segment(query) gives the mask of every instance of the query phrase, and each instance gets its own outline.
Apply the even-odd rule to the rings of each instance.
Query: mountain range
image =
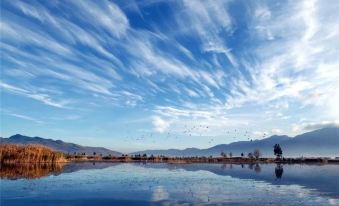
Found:
[[[230,152],[235,156],[240,156],[241,152],[246,156],[247,154],[255,149],[259,149],[264,157],[269,157],[273,156],[273,146],[279,143],[283,151],[283,156],[289,157],[312,156],[339,156],[339,127],[333,127],[331,128],[323,128],[292,137],[284,135],[276,135],[260,140],[234,142],[229,144],[220,144],[206,149],[188,148],[181,150],[177,149],[159,150],[148,150],[136,152],[132,154],[138,154],[174,156],[220,156],[221,152],[225,152],[228,156]]]
[[[306,157],[311,156],[324,156],[328,157],[339,156],[339,127],[332,127],[330,128],[325,128],[316,130],[292,137],[284,135],[274,135],[265,139],[249,141],[240,141],[227,144],[220,144],[206,149],[188,148],[182,150],[178,149],[156,150],[147,150],[130,153],[134,154],[161,155],[170,156],[220,156],[221,152],[228,154],[231,153],[235,156],[240,156],[241,152],[246,156],[247,154],[255,149],[259,149],[264,157],[269,157],[273,156],[273,148],[274,144],[280,144],[283,151],[283,156],[288,157],[298,157],[302,156]],[[30,137],[17,134],[7,138],[0,138],[0,143],[23,144],[39,144],[47,146],[55,150],[73,154],[74,152],[79,153],[93,154],[94,152],[97,154],[117,156],[121,156],[122,153],[110,150],[103,147],[96,147],[82,146],[77,144],[64,142],[60,140],[55,140],[38,137]]]
[[[121,156],[122,153],[110,150],[103,147],[98,147],[82,146],[77,144],[64,142],[60,140],[44,139],[46,138],[36,137],[30,137],[18,134],[17,134],[7,138],[0,138],[0,141],[3,145],[3,143],[12,144],[38,144],[46,146],[58,151],[71,154],[78,153],[84,153],[88,155],[92,155],[94,152],[98,155],[101,154],[105,156],[110,154],[113,156]]]

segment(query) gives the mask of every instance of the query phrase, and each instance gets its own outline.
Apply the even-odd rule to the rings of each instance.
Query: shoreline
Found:
[[[137,162],[163,163],[176,164],[204,163],[208,163],[235,164],[262,164],[266,163],[287,164],[302,164],[307,163],[330,164],[339,164],[339,159],[337,158],[333,159],[324,157],[286,158],[276,159],[278,158],[258,158],[236,157],[183,157],[167,157],[161,156],[153,157],[155,156],[147,157],[138,157],[126,156],[116,157],[110,156],[112,157],[88,156],[68,156],[65,158],[71,162],[80,162],[84,161],[99,162],[118,162],[122,163]]]
[[[285,161],[275,162],[265,162],[261,161],[245,162],[229,162],[231,161],[225,162],[200,162],[180,161],[151,161],[147,160],[137,161],[120,161],[100,160],[76,160],[74,161],[64,162],[67,163],[83,163],[87,162],[98,163],[147,163],[154,164],[158,163],[173,164],[311,164],[326,165],[328,164],[335,165],[339,164],[339,161],[323,162],[289,162]]]
[[[152,163],[181,164],[317,164],[321,165],[328,164],[339,164],[339,160],[337,159],[308,158],[303,159],[305,160],[295,159],[290,158],[281,160],[277,160],[269,158],[262,158],[258,160],[253,160],[247,159],[237,160],[217,158],[207,159],[204,161],[200,160],[188,159],[174,159],[176,158],[165,160],[159,160],[141,159],[137,160],[133,159],[121,159],[117,158],[115,159],[67,159],[67,161],[57,162],[29,162],[23,161],[23,162],[1,163],[1,165],[22,164],[35,164],[39,165],[48,164],[60,164],[83,163],[87,162],[96,163]]]
[[[232,157],[220,156],[201,156],[181,157],[167,156],[139,155],[129,156],[131,155],[111,156],[112,155],[105,156],[93,154],[94,155],[76,154],[72,155],[53,150],[47,147],[40,145],[25,145],[5,144],[0,146],[0,165],[21,163],[42,164],[62,164],[74,162],[101,162],[124,163],[136,163],[140,162],[157,163],[180,164],[202,163],[203,164],[215,163],[224,164],[270,164],[268,163],[280,164],[339,164],[339,157],[334,158],[324,157],[296,157],[292,158],[282,157],[278,155],[277,158],[271,157],[260,157],[260,155],[246,157],[236,156]]]

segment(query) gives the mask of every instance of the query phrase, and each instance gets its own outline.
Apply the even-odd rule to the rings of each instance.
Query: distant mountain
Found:
[[[4,143],[13,144],[38,144],[46,146],[58,151],[62,151],[61,152],[73,154],[74,152],[79,153],[85,153],[89,155],[92,155],[94,151],[97,155],[101,154],[103,155],[107,155],[111,154],[113,156],[121,156],[122,153],[110,150],[103,147],[96,147],[82,146],[77,144],[64,142],[60,140],[44,139],[46,138],[36,137],[31,137],[25,136],[18,134],[17,134],[7,138],[0,138],[0,141],[3,145]]]
[[[241,153],[247,154],[255,149],[259,149],[265,157],[273,156],[273,144],[280,144],[282,148],[284,156],[288,157],[311,156],[339,156],[339,127],[334,127],[332,128],[325,128],[302,134],[292,138],[285,135],[281,136],[276,135],[260,140],[235,142],[228,144],[222,144],[209,148],[205,149],[189,148],[181,150],[177,149],[159,150],[148,150],[131,153],[134,154],[140,154],[173,156],[220,156],[221,151],[229,154],[231,151],[234,156],[240,156]]]
[[[265,157],[273,156],[273,144],[280,144],[283,151],[283,156],[287,157],[314,156],[324,156],[328,157],[335,156],[339,156],[339,127],[333,127],[331,128],[325,128],[298,135],[292,138],[285,135],[274,135],[265,139],[260,140],[235,142],[228,144],[221,144],[206,149],[188,148],[182,150],[178,149],[158,150],[148,150],[131,153],[132,154],[138,154],[174,156],[220,156],[221,151],[229,154],[231,151],[234,156],[240,156],[241,153],[247,154],[255,149],[259,149]],[[58,151],[73,154],[74,152],[79,153],[93,154],[94,151],[98,154],[106,155],[121,156],[122,153],[110,150],[103,147],[96,147],[82,146],[77,144],[64,142],[60,140],[45,139],[40,137],[29,137],[18,134],[7,138],[0,138],[0,143],[25,144],[39,144],[47,146]]]

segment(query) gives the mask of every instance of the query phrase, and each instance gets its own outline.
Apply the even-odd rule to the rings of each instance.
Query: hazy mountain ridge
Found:
[[[77,144],[64,142],[60,140],[47,139],[39,137],[30,137],[18,134],[17,134],[7,138],[0,138],[1,142],[1,143],[18,144],[37,144],[44,145],[53,149],[61,152],[73,154],[74,152],[79,153],[84,153],[88,155],[92,155],[94,151],[97,155],[101,154],[104,155],[108,155],[110,154],[114,156],[120,156],[122,153],[115,151],[110,150],[103,147],[98,147],[82,146]]]
[[[247,154],[255,149],[259,149],[265,157],[273,156],[273,144],[280,144],[283,150],[283,155],[287,157],[300,156],[339,156],[339,127],[332,127],[330,128],[325,128],[298,135],[294,137],[289,137],[285,135],[276,135],[260,140],[234,142],[229,144],[220,144],[206,149],[192,148],[187,148],[182,150],[178,149],[158,150],[147,150],[130,153],[131,154],[138,154],[174,156],[220,156],[221,151],[228,154],[232,152],[234,156],[240,156],[241,153]],[[0,136],[1,143],[24,144],[39,144],[47,146],[58,151],[73,154],[74,152],[79,153],[85,153],[89,155],[95,153],[105,155],[121,156],[122,153],[110,150],[103,147],[94,147],[82,146],[77,144],[64,142],[60,140],[45,139],[40,137],[29,137],[18,134],[7,138],[1,138]]]
[[[255,149],[260,149],[264,156],[273,156],[273,144],[280,144],[283,150],[283,155],[292,157],[293,156],[339,156],[339,127],[333,127],[331,128],[325,128],[309,132],[293,137],[289,137],[285,135],[275,135],[261,140],[245,141],[234,142],[229,144],[221,144],[205,149],[190,148],[181,150],[176,149],[162,150],[148,150],[131,153],[134,154],[142,154],[155,155],[178,156],[220,156],[221,151],[228,154],[232,152],[234,156],[240,156],[241,153],[247,154]]]

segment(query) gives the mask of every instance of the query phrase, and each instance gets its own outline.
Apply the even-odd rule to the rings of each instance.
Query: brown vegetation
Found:
[[[47,147],[40,145],[25,145],[5,144],[1,144],[0,147],[0,161],[1,165],[5,164],[26,163],[51,163],[64,162],[68,161],[65,158],[63,153],[55,151]]]

